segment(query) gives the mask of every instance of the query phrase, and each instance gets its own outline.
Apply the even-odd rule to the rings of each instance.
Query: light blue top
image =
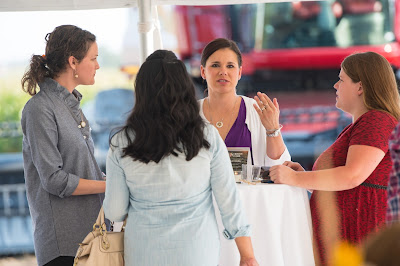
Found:
[[[125,233],[125,259],[126,265],[166,266],[170,265],[213,266],[218,265],[220,249],[218,229],[213,204],[212,193],[217,202],[225,229],[224,236],[230,240],[238,236],[250,236],[250,227],[245,216],[236,186],[231,164],[226,147],[217,130],[208,124],[205,128],[205,135],[211,146],[209,150],[203,148],[196,157],[189,161],[185,160],[185,154],[167,156],[158,163],[151,162],[146,164],[134,160],[130,157],[121,158],[122,148],[128,144],[124,133],[118,133],[113,139],[112,143],[118,147],[110,147],[107,159],[107,184],[105,200],[103,204],[106,217],[114,221],[122,221],[128,215]]]

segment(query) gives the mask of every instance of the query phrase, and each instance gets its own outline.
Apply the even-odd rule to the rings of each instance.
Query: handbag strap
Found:
[[[99,212],[98,216],[94,225],[93,226],[93,231],[96,231],[94,230],[99,229],[99,231],[101,227],[102,231],[105,231],[105,224],[104,213],[103,206],[102,206]]]
[[[99,212],[98,216],[96,220],[96,222],[93,226],[93,231],[95,231],[97,229],[102,230],[100,231],[102,234],[107,231],[106,230],[105,218],[103,206],[102,206]],[[123,222],[123,225],[121,229],[121,232],[125,230],[124,229],[126,224],[126,217]]]

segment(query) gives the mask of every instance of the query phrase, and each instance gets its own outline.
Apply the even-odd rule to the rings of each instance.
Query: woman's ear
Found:
[[[77,61],[75,57],[74,56],[70,56],[68,59],[69,66],[74,70],[76,70],[76,66],[78,62]]]
[[[200,64],[201,76],[203,79],[204,81],[206,79],[205,72],[205,70],[203,66],[201,65]]]
[[[361,81],[359,82],[358,95],[362,95],[363,93],[363,87]]]

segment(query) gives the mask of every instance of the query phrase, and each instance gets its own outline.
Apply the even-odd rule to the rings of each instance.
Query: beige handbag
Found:
[[[121,232],[107,232],[104,220],[104,211],[102,206],[97,219],[96,222],[93,226],[93,231],[88,234],[80,245],[74,260],[74,266],[124,266],[124,231],[123,233],[124,226],[122,227]],[[125,219],[124,224],[125,226],[126,221]]]

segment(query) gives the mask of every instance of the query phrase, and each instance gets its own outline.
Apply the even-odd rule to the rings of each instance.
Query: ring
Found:
[[[264,105],[261,109],[261,112],[264,112],[262,111],[266,109],[266,108]]]

